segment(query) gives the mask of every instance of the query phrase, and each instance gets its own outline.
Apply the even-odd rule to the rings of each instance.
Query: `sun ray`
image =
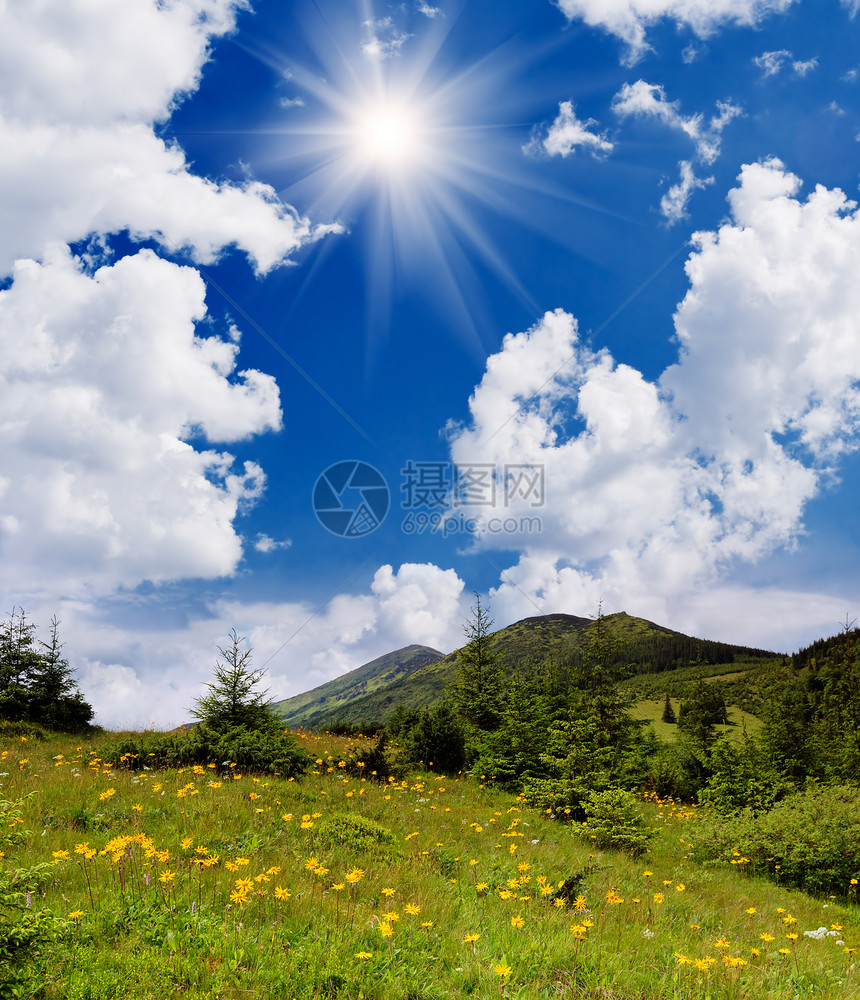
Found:
[[[302,64],[266,46],[266,58],[302,97],[303,105],[283,110],[280,148],[267,139],[268,163],[286,179],[280,196],[310,218],[339,220],[350,234],[367,242],[361,261],[367,272],[368,350],[387,335],[388,319],[396,297],[434,288],[431,310],[457,320],[441,324],[459,337],[470,354],[480,343],[487,274],[528,311],[537,311],[538,304],[509,262],[509,255],[498,242],[496,219],[515,221],[581,253],[582,239],[555,226],[547,235],[549,214],[538,200],[557,199],[574,208],[600,212],[599,206],[586,205],[573,189],[555,191],[523,153],[534,121],[508,74],[528,61],[510,38],[463,68],[455,51],[445,50],[457,17],[456,13],[414,33],[393,59],[368,58],[358,43],[360,26],[332,1],[305,8],[307,50]],[[375,27],[390,20],[376,18],[370,3],[365,3],[363,23]]]

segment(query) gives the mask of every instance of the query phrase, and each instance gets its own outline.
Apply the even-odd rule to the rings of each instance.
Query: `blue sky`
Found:
[[[856,0],[593,0],[384,3],[54,0],[38,7],[13,1],[0,13],[0,426],[0,583],[5,609],[23,605],[42,625],[56,612],[83,690],[106,725],[178,724],[200,692],[230,627],[248,637],[277,697],[295,694],[408,642],[455,648],[477,591],[490,603],[497,627],[537,613],[625,610],[690,633],[791,652],[858,612],[860,369],[860,230],[860,20]],[[351,538],[329,532],[313,512],[314,486],[329,467],[376,470],[390,497]],[[331,475],[344,526],[371,495]],[[420,497],[408,483],[439,486]]]

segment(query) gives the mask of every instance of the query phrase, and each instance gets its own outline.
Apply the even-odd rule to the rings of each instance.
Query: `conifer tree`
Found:
[[[214,671],[214,681],[207,685],[209,692],[196,702],[191,714],[205,725],[212,727],[231,726],[245,726],[252,729],[265,728],[277,722],[267,692],[258,689],[266,671],[251,669],[252,648],[242,648],[247,641],[233,628],[229,634],[230,642],[226,648],[217,647],[223,662],[216,660]]]
[[[662,722],[670,724],[677,724],[677,717],[671,702],[671,701],[668,691],[665,697],[665,702],[662,717]]]
[[[59,621],[54,617],[51,624],[50,642],[36,641],[37,627],[22,608],[16,607],[0,626],[0,717],[14,721],[26,721],[65,731],[75,731],[86,727],[93,715],[93,710],[77,689],[69,663],[62,655],[63,644],[59,638]]]
[[[466,723],[480,730],[493,731],[498,728],[501,716],[502,678],[492,633],[493,622],[488,610],[481,605],[480,595],[476,593],[476,603],[472,610],[472,616],[463,627],[468,643],[457,652],[459,666],[450,693],[457,712]]]

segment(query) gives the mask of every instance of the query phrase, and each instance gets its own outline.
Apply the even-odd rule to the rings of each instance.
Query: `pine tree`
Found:
[[[36,624],[30,621],[23,608],[13,607],[8,619],[0,624],[0,716],[12,720],[26,719],[28,715],[28,690],[31,674],[39,658],[35,648],[36,638]]]
[[[39,641],[43,651],[39,656],[38,662],[31,671],[29,695],[31,717],[52,728],[63,730],[78,730],[87,726],[93,716],[93,709],[83,698],[75,683],[72,670],[67,659],[61,654],[64,644],[59,641],[59,621],[55,615],[51,621],[49,642]]]
[[[458,714],[468,724],[482,731],[493,731],[498,728],[501,718],[502,678],[492,633],[493,620],[489,617],[489,610],[481,606],[480,595],[476,593],[476,603],[472,610],[472,616],[463,627],[468,643],[457,652],[459,667],[450,691],[452,701]]]
[[[37,627],[22,608],[14,608],[8,619],[0,625],[0,717],[15,721],[26,721],[65,731],[75,731],[85,728],[93,717],[93,710],[77,689],[69,663],[62,655],[63,644],[59,640],[59,621],[54,617],[51,624],[50,642],[36,641]]]
[[[665,698],[664,708],[662,716],[662,722],[670,724],[677,724],[677,717],[672,705],[670,697],[667,691]]]
[[[266,728],[277,723],[267,691],[259,691],[258,687],[266,671],[251,669],[252,648],[242,648],[247,639],[239,637],[235,628],[229,633],[230,643],[226,649],[219,647],[218,651],[224,662],[216,660],[214,671],[214,681],[207,685],[210,692],[199,699],[190,713],[207,726],[217,728],[225,726],[245,726],[252,729]]]

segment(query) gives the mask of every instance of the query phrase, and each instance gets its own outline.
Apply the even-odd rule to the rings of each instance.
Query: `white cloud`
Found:
[[[108,235],[120,231],[186,250],[196,261],[212,262],[230,246],[246,252],[261,273],[287,260],[297,248],[323,233],[279,201],[272,187],[252,180],[234,185],[194,176],[179,145],[165,143],[153,130],[198,83],[213,40],[233,30],[242,0],[127,0],[48,0],[0,5],[0,191],[0,275],[11,274],[13,284],[0,294],[0,341],[4,362],[0,379],[0,448],[5,488],[0,491],[0,587],[23,598],[53,587],[57,594],[100,594],[142,582],[231,575],[242,558],[242,541],[233,522],[264,488],[265,474],[253,461],[239,464],[220,446],[280,427],[279,393],[271,376],[240,368],[238,331],[217,335],[206,314],[204,282],[196,271],[165,261],[149,250],[112,261]],[[71,258],[70,243],[87,244],[79,259]]]
[[[243,0],[185,0],[181,3],[159,3],[154,0],[125,0],[120,6],[110,0],[45,0],[40,4],[11,0],[0,9],[0,112],[4,117],[43,124],[94,126],[110,123],[152,122],[165,119],[178,99],[197,88],[210,41],[233,30],[237,11],[247,6]]]
[[[327,230],[315,228],[278,200],[272,187],[252,180],[238,185],[213,182],[191,174],[180,147],[167,145],[145,124],[68,127],[42,125],[0,119],[0,189],[17,192],[17,197],[0,199],[0,273],[7,273],[15,257],[41,257],[50,242],[77,242],[93,232],[112,233],[126,229],[139,238],[155,237],[169,249],[189,247],[196,261],[212,262],[225,247],[236,245],[251,257],[262,272],[287,259],[299,247]]]
[[[397,29],[391,18],[388,17],[377,21],[365,21],[362,26],[371,30],[370,37],[362,43],[361,50],[365,57],[375,62],[379,62],[399,56],[401,48],[412,35]]]
[[[613,148],[613,143],[603,135],[589,130],[598,123],[593,119],[583,121],[578,118],[572,100],[559,103],[559,113],[544,135],[537,134],[523,149],[527,154],[541,150],[549,155],[559,155],[565,157],[576,151],[577,146],[589,149],[594,153],[609,153]]]
[[[694,190],[705,187],[713,183],[713,177],[707,178],[696,178],[690,161],[681,161],[679,165],[680,171],[680,178],[677,184],[671,186],[661,200],[660,207],[661,212],[670,224],[677,222],[686,217],[686,211],[689,200]]]
[[[775,75],[779,73],[785,62],[792,58],[792,53],[787,49],[765,52],[759,56],[754,58],[753,62],[761,69],[765,77]]]
[[[682,59],[685,64],[689,64],[695,61],[702,53],[706,51],[706,46],[691,43],[686,46],[682,52]]]
[[[412,643],[426,644],[446,653],[463,644],[463,626],[471,602],[457,573],[428,564],[404,564],[396,570],[387,564],[377,570],[367,593],[338,595],[320,611],[308,603],[218,601],[180,627],[138,629],[126,624],[111,624],[85,604],[62,606],[57,614],[72,626],[62,630],[71,664],[79,670],[81,689],[97,710],[97,721],[109,727],[146,726],[172,727],[189,718],[188,711],[210,680],[218,646],[223,646],[230,628],[235,627],[253,649],[253,665],[267,667],[266,683],[273,699],[285,698],[326,682],[383,654]],[[46,621],[52,612],[46,609],[42,616]]]
[[[264,533],[259,533],[254,543],[255,550],[265,554],[280,550],[284,550],[289,548],[293,545],[291,539],[276,540]]]
[[[860,0],[841,0],[843,6],[848,10],[849,14],[852,18],[860,11]]]
[[[739,186],[728,195],[733,218],[714,233],[700,233],[686,269],[691,285],[675,316],[680,358],[652,383],[634,369],[580,344],[575,318],[557,309],[527,332],[507,336],[470,400],[471,426],[452,429],[452,457],[455,462],[536,463],[545,467],[547,503],[540,511],[542,533],[508,536],[504,545],[524,553],[498,590],[508,614],[529,612],[514,584],[547,610],[592,609],[601,596],[628,610],[675,624],[678,609],[689,608],[693,596],[712,592],[728,569],[792,545],[802,533],[804,507],[823,488],[840,454],[856,449],[860,418],[860,291],[855,280],[860,264],[860,213],[840,191],[819,187],[804,201],[798,196],[800,182],[777,160],[743,167]],[[499,540],[486,531],[478,533],[476,547],[496,546]],[[512,503],[509,513],[528,513]]]
[[[295,107],[305,107],[305,102],[301,97],[291,98],[284,98],[279,99],[279,105],[282,107],[287,109]]]
[[[800,77],[804,77],[810,72],[817,68],[818,64],[818,59],[815,57],[804,61],[797,60],[792,63],[792,68],[795,74]]]
[[[664,18],[670,19],[693,30],[699,36],[703,38],[725,24],[735,24],[753,26],[769,15],[787,10],[795,0],[555,0],[560,9],[571,20],[580,18],[593,27],[599,27],[621,38],[628,46],[627,61],[632,63],[642,56],[647,48],[646,33],[649,26]]]
[[[147,249],[87,275],[64,248],[54,248],[44,262],[18,261],[12,286],[0,294],[0,465],[10,478],[0,502],[5,527],[0,530],[0,588],[7,593],[35,594],[50,586],[57,593],[103,593],[142,582],[231,574],[241,558],[241,540],[232,524],[237,514],[260,494],[266,477],[254,462],[237,467],[229,453],[211,448],[211,444],[237,441],[280,426],[279,392],[272,377],[253,370],[237,372],[238,338],[199,337],[197,325],[206,315],[204,284],[196,270],[166,262]]]
[[[765,77],[776,75],[781,71],[786,64],[790,62],[793,73],[801,78],[807,75],[818,67],[818,59],[814,57],[807,60],[795,60],[791,51],[783,49],[763,53],[759,56],[754,58],[753,62],[760,68]]]
[[[632,84],[625,84],[613,99],[612,110],[620,117],[650,117],[658,120],[670,127],[684,132],[695,144],[697,155],[702,162],[709,164],[715,161],[720,152],[720,135],[725,126],[743,112],[740,107],[724,101],[717,101],[718,114],[713,117],[705,127],[703,114],[682,115],[679,101],[670,101],[661,85],[648,83],[641,79]]]
[[[670,101],[661,85],[647,83],[641,79],[633,84],[625,84],[613,99],[613,111],[620,117],[650,117],[686,134],[695,145],[697,160],[709,166],[720,156],[721,134],[726,125],[743,113],[740,107],[727,101],[717,101],[717,111],[705,126],[703,114],[682,115],[678,101]],[[687,204],[694,190],[708,185],[712,180],[695,177],[691,161],[683,160],[679,162],[680,178],[661,200],[661,212],[671,225],[685,217]]]
[[[134,0],[118,5],[107,0],[48,0],[38,4],[9,3],[0,10],[0,189],[16,193],[0,202],[0,273],[7,273],[16,257],[41,257],[50,242],[78,242],[92,233],[111,233],[126,229],[135,237],[160,239],[168,246],[186,246],[201,263],[211,261],[226,247],[234,245],[246,252],[262,272],[284,261],[303,244],[324,234],[279,201],[272,186],[250,181],[238,186],[193,176],[180,148],[156,137],[152,125],[167,118],[178,101],[197,87],[212,39],[233,30],[240,0],[196,0],[167,4],[149,0]]]
[[[418,0],[416,7],[418,12],[427,17],[433,19],[442,14],[442,12],[440,8],[431,5],[424,0]]]

